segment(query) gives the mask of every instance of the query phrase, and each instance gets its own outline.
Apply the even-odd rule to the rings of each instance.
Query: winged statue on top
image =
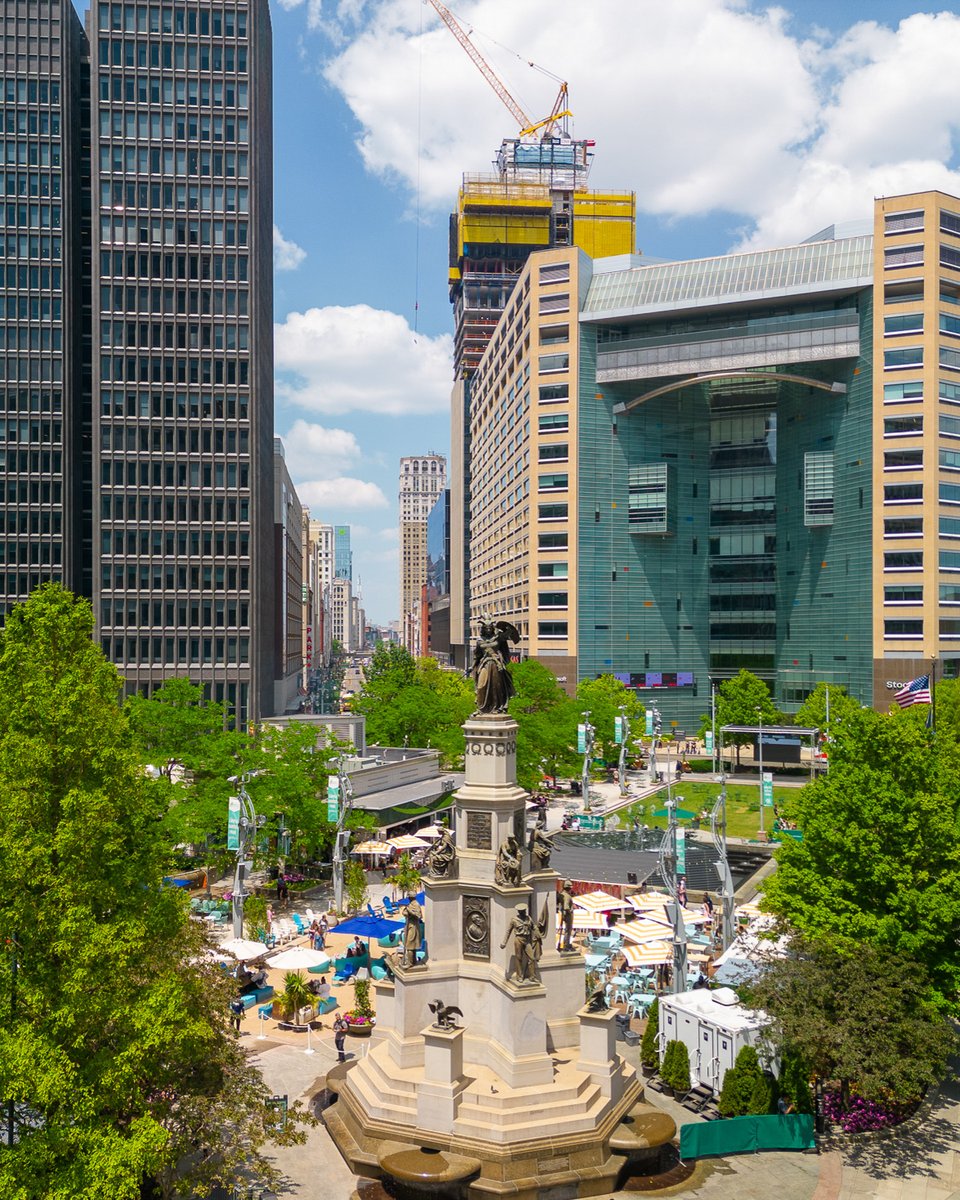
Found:
[[[508,666],[511,659],[510,643],[520,643],[520,634],[516,627],[508,621],[498,618],[483,617],[480,622],[478,639],[475,646],[473,672],[476,685],[477,713],[506,713],[509,699],[514,695],[514,688]]]

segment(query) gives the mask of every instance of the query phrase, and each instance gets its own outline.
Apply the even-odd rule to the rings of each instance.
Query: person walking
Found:
[[[346,1062],[345,1045],[345,1041],[347,1029],[346,1023],[342,1016],[338,1015],[333,1023],[334,1041],[338,1056],[338,1062]]]
[[[230,1022],[233,1029],[239,1037],[241,1027],[241,1023],[245,1008],[242,998],[238,995],[230,1001]]]

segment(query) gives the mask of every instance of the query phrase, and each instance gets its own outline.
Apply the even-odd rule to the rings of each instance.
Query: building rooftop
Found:
[[[738,253],[707,258],[639,266],[634,259],[618,270],[595,270],[581,315],[581,320],[610,321],[686,307],[711,306],[734,302],[743,302],[780,295],[816,294],[831,291],[853,290],[871,285],[873,274],[873,239],[871,235],[813,242],[776,249]]]

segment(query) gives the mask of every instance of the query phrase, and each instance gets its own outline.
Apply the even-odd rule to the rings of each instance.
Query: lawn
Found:
[[[755,785],[727,784],[727,834],[733,837],[756,838],[759,831],[760,784]],[[704,808],[711,810],[719,792],[719,785],[715,783],[696,783],[684,781],[671,788],[680,808],[697,813]],[[655,827],[666,827],[667,817],[652,817],[652,812],[665,806],[666,792],[662,791],[653,797],[618,813],[620,828],[630,828],[632,816],[636,815],[639,821]],[[774,803],[782,807],[797,790],[792,788],[774,787]],[[768,833],[773,823],[773,810],[768,808],[764,814],[764,826]],[[680,824],[685,826],[690,823],[682,820]],[[709,828],[709,821],[703,827]]]

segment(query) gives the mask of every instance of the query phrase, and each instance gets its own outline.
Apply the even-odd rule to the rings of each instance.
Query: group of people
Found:
[[[319,917],[315,917],[311,922],[308,932],[311,940],[311,946],[316,952],[325,949],[325,941],[328,930],[328,922],[325,914],[321,914]]]
[[[347,948],[345,952],[345,957],[361,957],[367,955],[367,948],[361,939],[358,935],[354,940]]]

